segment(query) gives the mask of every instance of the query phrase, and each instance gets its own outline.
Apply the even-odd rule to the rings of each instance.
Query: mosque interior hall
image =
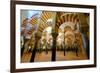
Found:
[[[20,47],[21,53],[20,51],[21,59],[21,63],[36,62],[46,62],[59,61],[63,61],[80,60],[86,60],[90,58],[89,38],[89,25],[90,27],[89,18],[89,13],[70,12],[63,12],[51,11],[47,11],[29,10],[21,10],[21,19],[20,17],[21,22],[20,26],[21,28],[20,32],[21,36],[20,35],[21,39],[20,41],[21,49]]]

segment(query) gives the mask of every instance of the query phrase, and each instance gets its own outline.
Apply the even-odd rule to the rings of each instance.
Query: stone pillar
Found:
[[[25,43],[29,40],[27,39],[23,36],[23,40],[24,40],[23,44],[21,48],[21,58],[23,54],[25,49]]]
[[[54,32],[52,34],[53,40],[52,53],[52,57],[51,61],[56,61],[56,39],[58,35],[58,33]]]
[[[34,43],[35,41],[33,52],[32,50],[32,55],[30,61],[30,62],[34,62],[36,53],[36,50],[38,46],[38,41],[39,43],[40,38],[36,33],[35,35],[35,39]]]
[[[21,58],[22,56],[24,51],[25,41],[23,42],[21,42],[21,47],[22,45],[21,50]],[[24,37],[23,40],[25,40]]]
[[[48,54],[48,48],[47,39],[46,41],[46,50],[45,48],[46,54]]]
[[[64,46],[64,57],[66,55],[66,51],[65,42],[65,27],[64,30],[64,44],[63,42]]]

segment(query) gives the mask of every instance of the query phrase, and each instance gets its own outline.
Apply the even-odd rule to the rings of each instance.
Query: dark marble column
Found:
[[[22,57],[25,47],[25,43],[26,41],[24,36],[23,40],[24,40],[23,44],[21,48],[21,57]],[[21,42],[21,44],[22,44],[22,43]]]
[[[64,48],[63,46],[64,52],[64,57],[66,55],[66,51],[65,40],[65,36],[64,39]]]
[[[21,57],[22,57],[24,50],[24,44],[21,49]]]
[[[48,54],[48,45],[46,40],[46,47],[45,51],[46,49],[46,54]]]
[[[35,42],[34,40],[35,44],[34,49],[33,48],[32,55],[30,61],[30,62],[34,62],[36,53],[36,50],[38,46],[38,42],[40,38],[39,35],[38,37],[36,33],[35,35]]]
[[[64,44],[63,42],[64,46],[63,50],[64,48],[64,57],[66,55],[66,51],[65,40],[65,27],[64,29]]]
[[[54,32],[52,34],[53,40],[52,53],[52,57],[51,61],[56,61],[56,39],[58,35],[58,33]]]

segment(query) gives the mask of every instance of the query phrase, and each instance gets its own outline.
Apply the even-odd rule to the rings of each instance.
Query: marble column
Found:
[[[52,57],[51,61],[56,61],[56,41],[58,34],[59,33],[53,32],[52,34],[53,40],[52,53]]]
[[[21,57],[22,57],[25,47],[25,43],[26,41],[24,36],[23,39],[25,41],[21,42],[21,47],[22,45],[21,50]]]
[[[35,44],[34,49],[33,48],[32,55],[30,61],[30,62],[34,62],[36,53],[36,50],[38,46],[38,41],[39,43],[40,38],[36,33],[35,36],[35,42],[34,40]]]

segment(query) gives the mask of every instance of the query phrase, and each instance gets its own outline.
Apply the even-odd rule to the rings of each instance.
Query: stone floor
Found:
[[[61,61],[74,60],[82,60],[87,59],[87,57],[85,53],[79,52],[78,51],[78,56],[76,56],[76,53],[71,51],[67,52],[67,50],[64,57],[64,52],[62,51],[56,51],[56,61]],[[44,62],[51,61],[51,57],[52,53],[50,50],[47,55],[45,51],[44,52],[38,53],[36,53],[35,60],[35,62]],[[32,53],[24,53],[21,59],[22,64],[23,63],[30,62],[31,57]]]

